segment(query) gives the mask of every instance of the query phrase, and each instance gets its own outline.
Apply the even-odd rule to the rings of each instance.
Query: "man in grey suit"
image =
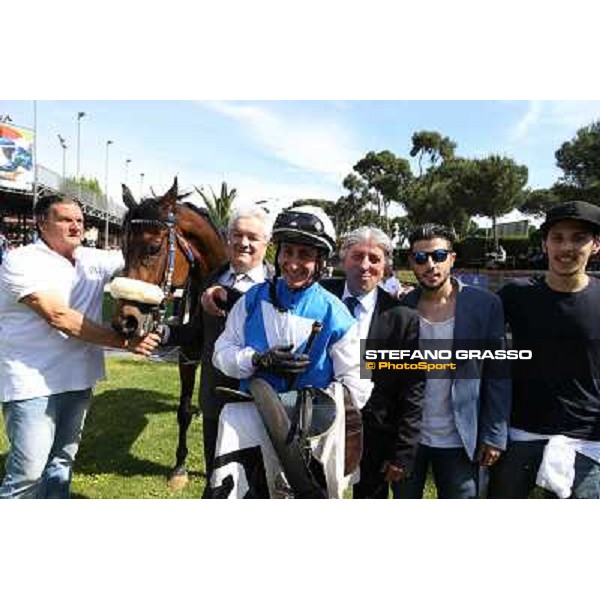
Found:
[[[422,498],[428,467],[432,466],[438,498],[476,498],[479,493],[479,466],[489,467],[494,464],[506,446],[511,397],[510,379],[490,361],[473,358],[455,361],[457,369],[444,376],[427,376],[420,441],[412,476],[394,485],[394,497],[399,498]],[[496,295],[481,289],[465,285],[450,275],[456,254],[451,250],[455,238],[453,231],[441,225],[429,224],[417,228],[410,236],[409,262],[421,287],[407,294],[403,302],[419,311],[419,334],[422,345],[442,349],[504,347],[504,320],[502,304]]]
[[[211,274],[204,283],[202,290],[209,298],[220,303],[218,308],[211,303],[213,310],[209,312],[199,307],[197,313],[189,324],[169,327],[163,336],[163,344],[171,346],[195,346],[201,349],[201,372],[200,395],[203,418],[204,453],[206,468],[206,481],[209,481],[212,472],[217,438],[219,415],[223,405],[223,399],[218,397],[214,391],[217,386],[237,388],[240,383],[227,377],[213,366],[212,359],[215,341],[224,329],[227,311],[241,295],[257,283],[261,283],[272,275],[271,269],[263,262],[271,233],[271,225],[267,215],[262,209],[256,207],[235,212],[229,221],[228,236],[230,261]]]

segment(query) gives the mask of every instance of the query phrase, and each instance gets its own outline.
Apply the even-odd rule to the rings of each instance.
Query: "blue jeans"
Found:
[[[81,438],[85,418],[91,396],[91,388],[18,401],[11,401],[3,403],[3,411],[6,433],[10,443],[10,447],[6,462],[6,473],[0,489],[0,498],[68,498],[72,474],[72,468]]]
[[[506,451],[491,469],[488,497],[496,499],[527,499],[537,484],[535,482],[547,440],[534,440],[532,441],[510,442]],[[600,498],[600,464],[583,455],[577,453],[575,463],[575,476],[573,484],[571,498],[587,499]],[[545,497],[556,498],[554,494],[550,492],[545,492]]]
[[[395,499],[422,499],[429,465],[431,464],[438,498],[443,499],[472,499],[478,497],[478,486],[479,464],[470,460],[463,448],[435,448],[420,444],[417,451],[413,472],[409,478],[393,485],[393,494]]]

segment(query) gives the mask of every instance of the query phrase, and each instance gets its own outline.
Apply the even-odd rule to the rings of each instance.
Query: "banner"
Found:
[[[31,191],[33,187],[34,174],[33,169],[33,144],[34,134],[32,130],[0,122],[0,187]]]

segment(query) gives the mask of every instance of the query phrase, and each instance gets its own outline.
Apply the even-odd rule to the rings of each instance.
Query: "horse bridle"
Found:
[[[179,245],[188,263],[190,271],[194,268],[196,261],[190,245],[178,230],[176,223],[174,212],[169,212],[166,221],[155,219],[131,219],[128,223],[129,226],[134,225],[141,225],[151,227],[166,228],[168,231],[168,250],[167,263],[159,287],[163,290],[164,298],[160,305],[150,309],[149,314],[151,318],[149,322],[145,322],[143,328],[144,333],[152,332],[160,332],[163,324],[166,312],[166,300],[173,290],[175,289],[172,284],[173,275],[175,268],[175,257],[177,244]],[[129,237],[129,231],[126,236]]]

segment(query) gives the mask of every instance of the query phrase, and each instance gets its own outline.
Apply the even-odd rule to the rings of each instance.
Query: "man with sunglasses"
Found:
[[[439,498],[476,498],[479,494],[479,466],[490,467],[506,447],[507,425],[510,408],[510,379],[494,376],[487,361],[472,359],[456,361],[456,370],[443,371],[444,375],[428,375],[425,390],[420,442],[412,476],[394,485],[394,497],[399,498],[422,498],[428,469],[431,464]],[[421,287],[405,296],[403,303],[419,311],[421,345],[426,347],[448,350],[471,343],[482,347],[503,345],[504,325],[502,305],[497,296],[481,289],[465,285],[450,275],[456,255],[452,248],[455,238],[454,232],[443,225],[427,224],[415,229],[410,236],[409,263]]]
[[[544,276],[507,284],[499,292],[516,349],[530,349],[534,357],[529,361],[518,361],[514,367],[513,403],[508,449],[491,472],[489,496],[495,498],[527,498],[537,484],[546,489],[552,497],[569,498],[600,498],[600,280],[585,273],[589,260],[600,252],[600,207],[580,200],[558,205],[548,211],[542,227],[543,248],[548,260],[548,270]]]

